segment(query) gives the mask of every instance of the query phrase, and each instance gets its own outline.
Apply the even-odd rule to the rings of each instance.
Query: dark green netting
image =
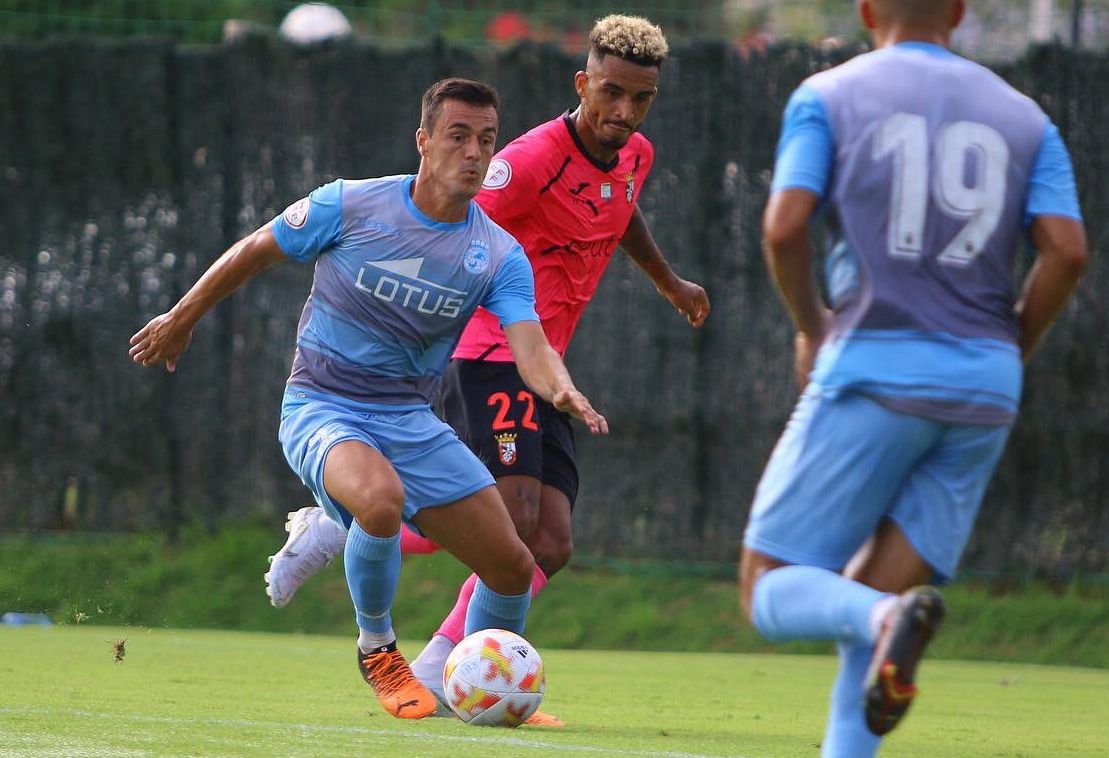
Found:
[[[571,78],[580,63],[553,49],[529,46],[498,54],[437,46],[394,53],[357,44],[298,50],[261,37],[224,46],[193,49],[159,41],[10,43],[0,49],[0,528],[175,529],[183,522],[262,514],[274,519],[309,498],[282,458],[276,439],[277,411],[311,270],[291,263],[276,267],[206,317],[176,375],[133,366],[126,356],[127,338],[149,318],[171,305],[225,247],[325,180],[414,171],[418,96],[430,82],[449,73],[489,78],[503,95],[502,141],[558,113],[573,102]],[[640,201],[662,247],[681,273],[706,284],[715,302],[710,323],[696,333],[677,317],[630,262],[617,255],[567,357],[577,379],[613,424],[608,439],[579,438],[583,487],[575,522],[579,549],[614,556],[722,560],[734,558],[756,480],[796,396],[790,377],[791,329],[765,273],[758,242],[780,114],[789,93],[806,75],[832,62],[822,52],[784,46],[745,60],[723,45],[681,48],[663,70],[662,93],[644,129],[657,146],[657,163]],[[985,505],[966,562],[975,569],[1028,568],[1061,575],[1108,569],[1109,334],[1104,295],[1109,265],[1100,260],[1109,212],[1102,84],[1109,79],[1109,57],[1045,47],[997,70],[1042,104],[1062,129],[1073,151],[1096,262],[1028,373],[1021,421]]]

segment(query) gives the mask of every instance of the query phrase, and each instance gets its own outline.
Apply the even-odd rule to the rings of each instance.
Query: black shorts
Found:
[[[579,480],[575,457],[574,437],[569,416],[535,395],[522,381],[515,363],[455,359],[451,361],[444,376],[439,401],[442,417],[486,466],[495,478],[510,475],[530,476],[563,492],[573,506],[578,492]]]

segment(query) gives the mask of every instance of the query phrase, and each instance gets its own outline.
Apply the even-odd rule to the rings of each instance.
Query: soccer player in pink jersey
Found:
[[[701,326],[711,309],[704,288],[676,276],[654,241],[636,201],[655,158],[651,142],[637,131],[655,98],[660,67],[669,50],[661,29],[642,18],[612,15],[598,21],[590,34],[590,49],[585,70],[576,72],[573,83],[581,102],[577,108],[540,125],[508,144],[494,157],[477,201],[491,218],[520,242],[534,270],[538,314],[551,345],[562,355],[617,246],[622,247],[648,275],[660,293],[694,326]],[[467,326],[444,377],[442,400],[444,417],[491,471],[518,531],[536,558],[532,594],[567,563],[573,550],[571,515],[578,489],[574,439],[568,416],[534,395],[523,381],[495,316],[479,308]],[[275,606],[285,605],[302,582],[329,562],[342,549],[345,533],[313,507],[290,514],[288,542],[272,560],[266,588]],[[413,672],[441,697],[441,670],[448,653],[462,639],[465,610],[476,579],[472,575],[463,585],[457,603],[413,665]],[[436,547],[415,533],[407,533],[402,544],[409,552],[432,552]],[[562,725],[541,713],[532,723]]]

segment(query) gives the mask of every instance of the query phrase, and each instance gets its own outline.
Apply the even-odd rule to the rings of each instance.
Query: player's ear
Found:
[[[580,70],[575,73],[574,82],[575,89],[580,98],[584,100],[588,84],[588,74],[584,71]]]
[[[951,12],[951,16],[949,20],[949,27],[953,29],[957,28],[960,24],[964,17],[965,11],[965,4],[964,0],[955,0]]]
[[[427,130],[420,126],[416,131],[415,136],[417,150],[421,157],[426,154],[426,145],[428,137],[429,136]]]
[[[859,0],[858,5],[858,14],[864,25],[867,29],[872,30],[876,28],[875,12],[870,0]]]

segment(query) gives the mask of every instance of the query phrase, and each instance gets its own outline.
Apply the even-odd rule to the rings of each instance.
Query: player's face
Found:
[[[498,113],[492,106],[481,106],[448,99],[443,102],[430,132],[422,128],[417,131],[417,145],[422,157],[422,171],[433,181],[440,184],[450,197],[467,200],[475,196],[480,189],[494,152],[498,126]]]
[[[575,85],[581,100],[581,113],[586,127],[590,129],[598,145],[608,150],[617,150],[625,145],[644,119],[657,93],[658,67],[638,65],[609,54],[599,61],[591,54],[585,72],[579,71],[575,78]]]

